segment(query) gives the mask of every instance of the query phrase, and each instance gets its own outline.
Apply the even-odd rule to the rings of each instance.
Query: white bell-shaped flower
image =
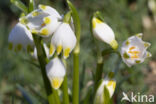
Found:
[[[94,17],[92,20],[93,35],[98,39],[110,45],[112,45],[110,46],[114,49],[117,49],[118,48],[118,44],[116,40],[115,41],[115,36],[113,31],[108,25],[97,18]]]
[[[135,64],[142,63],[147,57],[151,57],[151,53],[147,51],[147,49],[150,45],[150,43],[146,42],[145,43],[142,39],[142,33],[140,33],[134,36],[129,37],[126,41],[124,41],[122,46],[121,49],[121,55],[124,62],[130,67]]]
[[[20,18],[20,22],[24,24],[29,28],[32,33],[37,34],[44,37],[47,37],[53,34],[54,30],[55,32],[56,30],[60,24],[61,22],[58,21],[62,18],[61,17],[60,14],[53,8],[49,6],[41,5],[39,5],[39,9],[37,9],[31,12],[31,13],[24,17]]]
[[[42,45],[44,46],[44,48],[47,58],[49,59],[52,55],[49,54],[49,49],[46,44]],[[35,46],[34,50],[33,55],[32,53],[33,58],[37,60],[38,58],[37,54],[37,50]]]
[[[105,88],[105,85],[108,90],[110,98],[113,96],[116,86],[116,80],[114,78],[114,72],[110,72],[108,76],[104,79],[102,81],[97,90],[94,101],[94,104],[104,104],[104,99],[105,101],[104,96],[104,86]]]
[[[66,75],[66,70],[64,65],[59,58],[55,58],[51,60],[46,66],[46,72],[49,79],[53,88],[56,89],[60,88],[61,85],[64,79],[65,73]]]
[[[56,31],[52,37],[50,48],[50,54],[53,54],[56,49],[58,55],[59,54],[60,54],[63,48],[63,54],[64,58],[66,58],[70,55],[69,54],[74,48],[76,44],[76,37],[73,31],[68,23],[62,23]]]
[[[15,49],[13,50],[18,51],[22,50],[22,48],[26,51],[28,52],[33,51],[34,44],[31,32],[26,28],[26,26],[20,23],[17,23],[10,33],[9,36],[8,40],[9,42],[9,48],[10,50]]]

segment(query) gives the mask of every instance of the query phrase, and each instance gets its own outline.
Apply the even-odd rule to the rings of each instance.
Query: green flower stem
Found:
[[[79,54],[75,54],[74,52],[74,59],[73,57],[74,65],[73,78],[73,99],[72,97],[73,101],[73,104],[79,104]]]
[[[69,104],[69,99],[68,90],[68,86],[67,77],[67,73],[64,78],[63,85],[62,83],[63,96],[63,104]],[[67,70],[67,65],[66,60],[62,59],[63,62]]]
[[[65,75],[64,80],[62,85],[63,95],[63,104],[69,104],[69,100],[68,89],[67,76],[68,75]]]
[[[48,95],[48,100],[50,104],[53,104],[52,101],[53,103],[52,99],[53,101],[52,94],[52,90],[50,82],[46,74],[46,70],[45,67],[47,63],[46,58],[46,56],[42,41],[41,42],[41,37],[37,36],[34,34],[33,35],[34,42],[37,50],[38,59],[40,66],[41,70],[44,83],[46,91],[47,97]]]
[[[100,80],[102,76],[103,68],[103,63],[104,65],[103,60],[102,53],[99,46],[98,41],[94,38],[93,34],[92,25],[92,19],[95,15],[96,13],[97,15],[97,12],[95,13],[94,14],[91,18],[90,21],[90,30],[93,38],[96,46],[97,56],[97,63],[95,75],[94,80],[94,93],[96,91],[98,83]]]
[[[58,93],[58,90],[53,89],[53,98],[55,101],[55,103],[53,104],[61,104]]]
[[[72,104],[79,104],[79,62],[80,46],[80,31],[81,33],[80,21],[78,13],[76,9],[72,3],[68,0],[67,1],[68,5],[70,10],[72,11],[72,15],[75,29],[75,32],[77,40],[76,46],[73,53],[73,60],[74,64],[72,65],[74,65],[73,76],[73,93],[72,100]]]

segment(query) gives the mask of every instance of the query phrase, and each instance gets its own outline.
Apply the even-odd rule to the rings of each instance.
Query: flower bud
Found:
[[[94,17],[92,20],[93,35],[98,39],[110,45],[113,49],[117,49],[118,48],[118,44],[116,40],[115,41],[115,36],[113,30],[105,23],[98,19]]]
[[[94,104],[104,104],[104,99],[105,101],[104,96],[104,92],[105,94],[104,89],[105,86],[108,90],[110,98],[113,96],[116,86],[116,82],[114,78],[112,77],[114,77],[114,73],[112,72],[110,72],[108,76],[106,77],[108,78],[103,79],[97,90],[94,101]]]
[[[66,75],[66,70],[64,65],[63,64],[60,59],[56,58],[52,59],[46,66],[46,72],[49,79],[53,88],[56,89],[60,88],[61,85],[64,79],[65,73]]]

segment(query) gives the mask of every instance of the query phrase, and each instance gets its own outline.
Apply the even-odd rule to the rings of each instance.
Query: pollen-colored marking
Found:
[[[49,33],[47,28],[43,28],[40,33],[43,35],[48,35]]]
[[[13,49],[13,44],[10,42],[8,46],[8,49],[11,50]]]
[[[144,43],[144,47],[149,47],[150,45],[150,43],[146,42]]]
[[[113,86],[113,88],[114,90],[116,86],[116,82],[112,80],[110,80],[107,85],[108,86]]]
[[[140,34],[136,34],[137,37],[142,38],[142,33],[138,33]]]
[[[151,57],[152,56],[150,52],[147,52],[147,57]]]
[[[133,46],[128,49],[131,50],[132,50],[136,48],[137,47]]]
[[[50,44],[49,55],[52,55],[53,54],[55,49],[54,48],[53,44]]]
[[[62,45],[58,45],[57,48],[57,54],[59,55],[61,53],[62,49]]]
[[[28,19],[25,17],[23,17],[19,19],[20,23],[25,24],[29,23],[28,22]]]
[[[55,90],[56,89],[60,88],[61,84],[62,84],[63,80],[62,78],[53,78],[51,81],[52,86]]]
[[[42,22],[41,27],[43,27],[47,24],[43,23]]]
[[[27,51],[28,53],[33,51],[33,47],[32,49],[31,45],[27,45]]]
[[[51,23],[51,19],[49,17],[45,17],[44,20],[45,25],[46,24],[50,24]]]
[[[133,54],[139,54],[141,52],[137,51],[128,51],[128,53]]]
[[[37,34],[38,33],[36,29],[32,29],[31,31],[33,34]]]
[[[93,28],[96,28],[96,24],[98,24],[102,23],[102,21],[96,18],[93,18],[92,23]]]
[[[123,55],[124,58],[127,59],[131,57],[125,52]]]
[[[141,62],[140,60],[137,60],[135,61],[137,64]]]
[[[41,5],[40,3],[39,7],[40,9],[45,10],[46,8],[46,6],[45,5]]]
[[[34,17],[39,15],[39,12],[35,11],[33,13],[32,11],[32,16],[34,16]]]
[[[129,45],[130,43],[128,39],[126,42],[126,45]]]
[[[132,55],[131,58],[139,58],[139,56],[137,55]]]
[[[21,51],[22,47],[22,46],[23,45],[19,44],[16,46],[17,50],[17,51]]]
[[[66,48],[64,51],[64,55],[63,53],[64,57],[65,58],[69,57],[70,49],[71,48]]]
[[[132,59],[139,58],[139,55],[140,51],[134,51],[132,50],[136,48],[137,47],[133,46],[131,48],[130,46],[128,53],[132,54],[131,55],[131,57]]]

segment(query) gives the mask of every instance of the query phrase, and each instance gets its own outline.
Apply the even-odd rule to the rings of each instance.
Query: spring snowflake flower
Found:
[[[66,75],[66,70],[63,64],[60,59],[56,58],[55,58],[49,62],[46,66],[46,72],[49,79],[53,88],[56,89],[60,88],[61,85],[64,79],[65,73]]]
[[[142,63],[147,57],[151,57],[151,53],[147,51],[147,49],[150,45],[150,43],[146,42],[145,43],[142,39],[142,33],[140,33],[134,36],[129,37],[124,43],[123,41],[123,44],[121,48],[121,55],[124,62],[130,67],[135,64]]]
[[[118,44],[116,40],[115,41],[115,36],[113,30],[105,23],[98,19],[94,17],[92,20],[93,34],[97,39],[102,40],[102,41],[108,43],[106,44],[112,45],[110,46],[114,49],[117,49],[118,48]]]
[[[63,54],[64,58],[67,58],[68,57],[70,52],[72,51],[76,44],[76,37],[73,31],[68,23],[62,23],[56,31],[52,37],[50,48],[50,54],[53,54],[55,51],[56,49],[58,56],[61,52],[63,48]]]
[[[8,42],[9,40],[9,50],[10,50],[14,49],[16,52],[22,50],[22,47],[25,51],[29,52],[33,50],[34,44],[31,32],[26,28],[26,26],[20,23],[17,23],[13,29],[12,30],[10,34],[9,35]]]
[[[29,28],[32,33],[37,34],[43,37],[47,37],[51,35],[52,35],[53,32],[57,29],[61,22],[58,21],[61,20],[61,17],[59,13],[53,8],[49,6],[41,5],[39,5],[39,9],[37,9],[31,12],[31,13],[24,17],[20,18],[20,22],[24,24]]]
[[[112,72],[110,72],[108,76],[106,77],[108,78],[103,79],[100,85],[99,84],[99,88],[97,90],[94,101],[94,104],[104,104],[104,99],[105,101],[104,96],[104,86],[106,86],[106,88],[107,88],[109,92],[110,98],[113,96],[116,86],[116,80],[114,78],[114,73]]]

